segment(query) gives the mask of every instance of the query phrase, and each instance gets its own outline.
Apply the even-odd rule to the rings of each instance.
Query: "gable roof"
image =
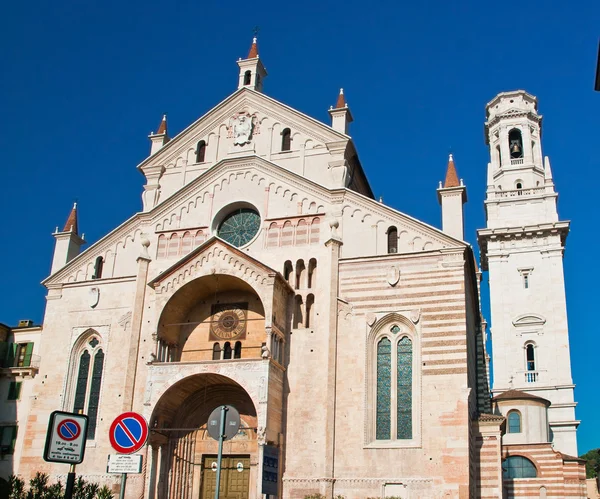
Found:
[[[251,263],[255,266],[259,268],[267,274],[276,276],[285,282],[288,287],[290,286],[280,273],[257,260],[248,254],[240,250],[217,236],[213,236],[165,270],[148,282],[149,286],[154,287],[158,286],[161,282],[168,278],[174,273],[188,262],[195,259],[199,255],[206,252],[211,248],[218,244],[222,244],[231,252],[235,254],[240,258]]]
[[[140,169],[150,164],[161,164],[180,147],[192,142],[198,134],[196,130],[200,129],[206,131],[212,130],[232,112],[234,108],[246,105],[260,107],[261,104],[277,108],[286,113],[291,114],[298,123],[299,130],[323,142],[330,142],[350,140],[350,136],[337,131],[330,126],[307,115],[262,93],[247,87],[242,87],[236,91],[212,108],[174,137],[154,155],[150,155],[136,167]],[[205,123],[204,129],[200,126]],[[300,123],[305,124],[304,129]],[[315,133],[320,136],[314,137]]]
[[[224,159],[147,212],[138,212],[74,258],[63,267],[42,281],[42,285],[60,284],[76,265],[80,265],[96,251],[105,251],[129,233],[150,222],[155,222],[196,192],[203,186],[209,186],[230,170],[237,170],[251,166],[259,169],[270,175],[276,180],[286,183],[303,190],[321,201],[330,203],[334,197],[345,206],[350,206],[370,211],[375,214],[427,235],[439,241],[442,245],[450,247],[469,247],[468,243],[451,237],[440,230],[364,195],[346,188],[331,190],[306,178],[258,156],[246,156],[242,157]]]

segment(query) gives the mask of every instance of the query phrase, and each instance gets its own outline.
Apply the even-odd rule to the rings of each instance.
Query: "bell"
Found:
[[[514,154],[519,154],[521,153],[521,149],[518,142],[516,141],[514,141],[511,148],[511,153]]]

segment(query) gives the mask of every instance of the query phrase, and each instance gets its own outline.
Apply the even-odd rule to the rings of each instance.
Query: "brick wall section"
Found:
[[[501,438],[504,422],[504,418],[500,416],[496,416],[489,414],[482,414],[472,423],[474,440],[472,442],[474,450],[474,461],[476,488],[476,493],[475,497],[478,499],[497,499],[502,497],[501,443]]]
[[[516,455],[525,457],[531,460],[537,468],[538,474],[537,478],[527,479],[504,480],[504,487],[507,499],[533,497],[540,498],[540,488],[545,486],[548,499],[559,499],[568,498],[587,499],[586,484],[585,462],[577,458],[568,456],[553,450],[552,444],[548,443],[532,444],[503,446],[502,453],[503,459]]]

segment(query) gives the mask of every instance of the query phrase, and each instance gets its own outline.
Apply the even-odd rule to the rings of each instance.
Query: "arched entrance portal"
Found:
[[[209,415],[217,407],[224,404],[233,405],[239,411],[241,418],[241,427],[236,437],[224,444],[221,495],[223,499],[233,498],[244,499],[250,497],[250,490],[256,489],[258,454],[256,407],[249,394],[233,379],[217,374],[205,373],[187,377],[170,387],[159,400],[154,409],[151,421],[150,443],[153,453],[150,490],[157,499],[209,499],[214,497],[216,468],[217,442],[208,435],[206,426]]]

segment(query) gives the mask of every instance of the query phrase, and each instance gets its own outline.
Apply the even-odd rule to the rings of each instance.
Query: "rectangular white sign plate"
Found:
[[[79,464],[83,461],[87,435],[88,419],[87,415],[69,413],[61,411],[53,411],[50,416],[44,452],[43,456],[45,461],[50,462],[74,464]]]
[[[142,455],[136,454],[129,455],[119,454],[112,454],[108,456],[107,473],[116,473],[120,474],[127,473],[141,473],[142,467]]]

